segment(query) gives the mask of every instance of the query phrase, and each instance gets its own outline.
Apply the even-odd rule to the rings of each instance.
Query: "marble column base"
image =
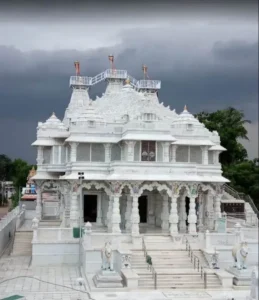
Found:
[[[114,288],[123,287],[122,278],[116,271],[105,270],[101,270],[94,276],[93,280],[95,284],[96,287],[103,288]]]
[[[225,270],[227,271],[233,275],[234,275],[233,282],[234,285],[237,286],[249,286],[250,288],[251,282],[251,278],[252,270],[247,269],[239,270],[237,268],[233,267],[229,267],[229,268]]]

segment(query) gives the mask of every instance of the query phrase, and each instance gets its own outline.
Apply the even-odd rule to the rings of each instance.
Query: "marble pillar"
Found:
[[[150,194],[149,192],[148,199],[148,220],[147,220],[149,225],[155,225],[155,217],[154,208],[155,200],[154,202],[155,195],[151,192]]]
[[[179,220],[177,208],[177,196],[175,195],[173,195],[171,199],[171,207],[169,219],[170,227],[170,233],[171,235],[179,233],[178,232],[178,222]]]
[[[221,218],[221,195],[216,195],[215,198],[215,203],[214,201],[215,205],[215,215],[216,219],[219,218]]]
[[[112,224],[111,220],[112,216],[113,204],[113,197],[111,196],[109,196],[109,203],[107,215],[106,225],[108,228],[108,232],[111,232],[112,230]]]
[[[73,227],[79,227],[79,206],[78,195],[76,191],[73,191],[71,196],[71,200],[70,221],[70,226]]]
[[[167,194],[163,194],[162,197],[163,201],[162,203],[162,207],[161,218],[162,222],[161,226],[163,231],[168,231],[169,229],[169,209],[168,200],[169,198]]]
[[[65,227],[69,227],[70,221],[70,208],[69,193],[65,193],[67,194],[64,194],[65,210],[64,208],[64,225]]]
[[[131,230],[131,221],[132,205],[132,199],[131,195],[127,195],[126,211],[125,216],[125,220],[126,224],[125,226],[126,232],[130,232]]]
[[[186,209],[186,195],[184,194],[180,196],[180,214],[179,214],[180,216],[179,229],[181,233],[186,233],[186,222],[187,218]]]
[[[36,208],[36,216],[38,220],[41,220],[42,218],[42,193],[40,188],[37,188],[37,193]]]
[[[104,144],[105,152],[105,162],[110,162],[111,160],[111,149],[112,145],[108,143],[106,144]]]
[[[120,208],[120,195],[114,195],[113,198],[112,216],[111,218],[112,228],[111,226],[112,233],[117,233],[115,234],[121,233],[120,225],[121,221]]]
[[[194,234],[197,233],[196,226],[197,219],[195,205],[195,196],[191,195],[190,198],[190,205],[188,218],[189,228],[188,226],[188,231],[190,234]]]
[[[139,197],[135,195],[133,197],[132,206],[131,223],[131,232],[133,236],[138,236],[139,234],[139,225],[140,221],[139,210],[138,205],[139,207],[138,199]]]

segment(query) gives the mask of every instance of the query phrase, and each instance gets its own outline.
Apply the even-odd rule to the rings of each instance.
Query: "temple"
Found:
[[[257,210],[252,200],[242,196],[227,185],[228,180],[223,177],[219,156],[222,151],[227,151],[220,144],[220,138],[217,132],[211,132],[191,114],[190,108],[183,104],[183,111],[179,113],[159,101],[158,94],[162,83],[158,80],[151,80],[147,74],[147,67],[143,66],[144,79],[136,80],[125,70],[114,69],[113,56],[109,56],[111,68],[94,77],[81,76],[79,62],[75,62],[76,74],[69,79],[72,92],[70,101],[61,120],[53,113],[46,122],[38,122],[36,141],[32,145],[37,147],[37,173],[31,178],[36,186],[36,208],[32,223],[33,236],[31,253],[33,266],[69,264],[77,264],[82,269],[91,291],[104,288],[167,289],[194,289],[232,287],[233,283],[242,286],[241,276],[236,269],[224,270],[232,264],[232,249],[246,253],[249,245],[249,256],[246,262],[249,268],[246,274],[246,284],[250,283],[251,267],[258,263]],[[107,84],[105,92],[94,100],[89,97],[89,88],[105,80]],[[244,266],[244,260],[237,254],[240,266]]]
[[[157,80],[150,80],[147,74],[147,66],[143,67],[144,79],[138,81],[128,74],[126,70],[118,70],[113,67],[94,77],[80,76],[79,63],[75,62],[76,76],[70,77],[71,98],[62,121],[53,113],[47,121],[38,123],[37,132],[37,139],[32,145],[37,147],[37,174],[33,178],[37,185],[37,216],[39,220],[52,216],[59,219],[63,227],[79,227],[80,211],[82,222],[89,221],[112,233],[128,232],[134,235],[144,232],[158,230],[169,233],[194,233],[208,229],[214,229],[216,219],[221,217],[222,203],[232,197],[226,191],[223,185],[229,181],[222,176],[219,154],[226,150],[220,144],[218,132],[211,132],[190,113],[185,105],[180,115],[159,101],[157,92],[161,87],[161,82]],[[88,92],[91,87],[104,79],[107,83],[105,94],[95,100],[90,99]],[[42,201],[43,192],[56,193],[56,207],[51,210],[46,207],[49,201]],[[243,207],[245,201],[241,200],[238,204]],[[83,174],[83,179],[79,180],[79,174]]]

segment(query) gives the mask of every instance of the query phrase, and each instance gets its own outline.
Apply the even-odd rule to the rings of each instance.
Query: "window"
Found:
[[[141,161],[156,161],[156,142],[154,141],[142,141],[141,148]]]
[[[89,120],[91,121],[88,121],[89,128],[90,127],[95,127],[95,121]]]
[[[193,130],[193,124],[187,124],[187,130]]]

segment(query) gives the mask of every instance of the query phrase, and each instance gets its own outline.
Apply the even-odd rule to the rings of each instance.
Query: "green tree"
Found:
[[[12,160],[7,156],[3,154],[1,154],[0,157],[0,196],[0,203],[3,204],[8,199],[5,199],[4,190],[5,187],[4,184],[5,181],[9,181],[11,180],[12,166]]]
[[[224,165],[230,165],[234,163],[239,163],[247,159],[247,152],[243,145],[239,141],[240,139],[244,139],[248,140],[245,124],[252,123],[248,120],[246,120],[243,112],[235,109],[236,108],[229,107],[229,108],[210,113],[204,111],[196,115],[199,121],[203,123],[209,131],[217,131],[220,137],[221,141],[221,145],[228,150],[223,152],[220,155],[220,162]]]
[[[17,206],[19,202],[20,190],[21,188],[26,186],[27,179],[29,172],[33,166],[28,164],[27,162],[21,159],[15,159],[12,163],[12,179],[15,190],[15,194],[13,195],[12,200],[13,208]]]

